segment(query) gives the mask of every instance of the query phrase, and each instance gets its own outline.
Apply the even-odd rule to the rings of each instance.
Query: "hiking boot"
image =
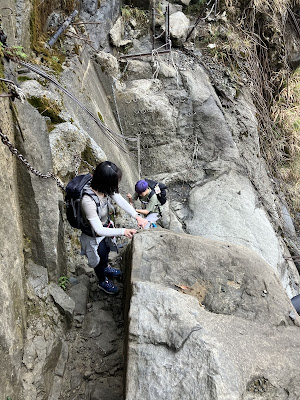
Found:
[[[109,276],[117,278],[121,277],[122,274],[120,270],[115,268],[111,267],[112,266],[108,264],[108,265],[104,270],[105,275],[108,276]]]
[[[112,295],[118,294],[119,290],[119,288],[115,286],[114,285],[113,283],[106,278],[104,282],[98,282],[98,287],[106,293]]]

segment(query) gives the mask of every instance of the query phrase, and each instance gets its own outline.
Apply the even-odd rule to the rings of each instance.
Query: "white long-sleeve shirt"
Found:
[[[95,232],[98,236],[103,237],[107,236],[109,237],[120,236],[124,235],[125,228],[108,228],[103,226],[108,220],[109,215],[108,212],[108,197],[103,198],[98,196],[101,206],[101,217],[99,218],[97,211],[97,207],[95,201],[88,195],[83,195],[81,203],[82,210],[86,218],[89,222]],[[118,193],[114,193],[111,197],[122,209],[134,218],[136,217],[137,213],[133,207]]]

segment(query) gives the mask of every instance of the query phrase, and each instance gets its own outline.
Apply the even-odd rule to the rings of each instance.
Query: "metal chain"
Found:
[[[78,174],[81,161],[81,159],[80,155],[76,155],[74,156],[75,170],[75,176],[79,175]]]
[[[63,183],[62,183],[58,177],[57,177],[51,172],[44,174],[32,167],[22,154],[20,154],[18,150],[12,145],[7,136],[3,134],[1,130],[0,131],[0,136],[3,143],[4,144],[8,147],[12,154],[16,156],[26,167],[31,172],[35,175],[41,178],[46,179],[50,178],[56,181],[57,186],[64,190],[65,190]]]
[[[79,171],[80,164],[83,163],[87,165],[87,166],[93,170],[95,170],[95,167],[94,167],[86,161],[81,158],[80,154],[78,154],[74,156],[75,170],[75,176],[77,176]]]

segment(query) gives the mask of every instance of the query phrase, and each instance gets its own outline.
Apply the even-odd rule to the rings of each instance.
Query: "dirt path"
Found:
[[[66,340],[67,355],[61,391],[59,400],[123,400],[123,347],[124,331],[123,308],[123,282],[114,281],[121,289],[117,296],[108,295],[98,289],[94,273],[90,272],[88,278],[80,276],[77,280],[84,280],[88,289],[88,294],[85,314],[77,312],[71,328],[68,333]],[[111,265],[120,269],[121,256],[117,257]],[[72,289],[73,294],[76,293],[76,284]],[[77,285],[79,291],[76,295],[80,296],[79,290],[81,286]]]

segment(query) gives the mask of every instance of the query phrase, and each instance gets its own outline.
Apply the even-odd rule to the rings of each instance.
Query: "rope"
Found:
[[[14,91],[16,95],[20,100],[23,104],[26,99],[26,97],[24,93],[21,88],[16,85],[12,80],[4,79],[5,78],[0,78],[0,80],[4,82],[10,84],[8,85],[13,87],[12,88],[11,90],[15,90]]]
[[[172,63],[176,71],[177,75],[178,75],[177,70],[177,69],[175,66],[171,51],[171,47],[172,43],[170,39],[169,41],[164,44],[156,49],[153,49],[152,52],[152,59],[155,70],[153,74],[152,79],[157,79],[160,68],[160,62],[161,62],[158,50],[164,47],[168,48],[171,55]],[[177,88],[178,86],[178,76],[177,77]]]
[[[138,134],[137,139],[137,144],[138,160],[138,177],[140,181],[141,178],[141,155],[140,138],[140,134]]]

